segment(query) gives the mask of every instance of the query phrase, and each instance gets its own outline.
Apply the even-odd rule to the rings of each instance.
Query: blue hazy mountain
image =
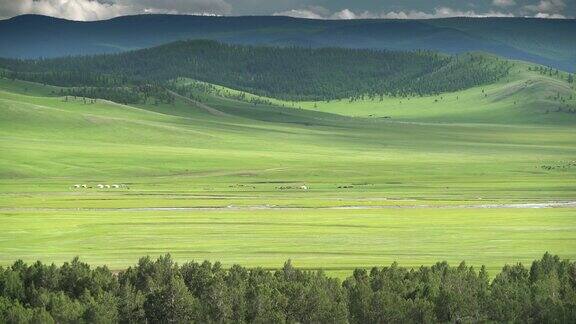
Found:
[[[448,53],[459,53],[473,51],[488,52],[508,58],[524,60],[574,72],[576,68],[576,20],[513,18],[458,18],[419,20],[315,20],[270,16],[217,17],[177,15],[147,15],[125,16],[108,20],[88,22],[73,21],[38,15],[24,15],[0,21],[0,56],[18,58],[53,57],[69,55],[111,53],[149,47],[184,39],[210,39],[237,44],[262,44],[286,46],[367,48],[404,50],[427,49]]]

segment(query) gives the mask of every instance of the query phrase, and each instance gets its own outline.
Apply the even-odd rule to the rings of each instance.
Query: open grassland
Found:
[[[566,82],[566,74],[561,73],[557,76],[543,75],[535,71],[529,71],[533,66],[522,63],[515,63],[509,75],[498,82],[451,93],[431,96],[383,97],[376,96],[372,97],[364,96],[359,98],[324,101],[293,102],[263,97],[220,86],[213,87],[220,95],[231,97],[242,97],[245,101],[256,100],[267,102],[274,105],[349,116],[412,122],[455,123],[528,124],[574,125],[576,121],[576,95],[575,86]],[[196,81],[181,79],[178,84],[196,83]],[[208,97],[204,100],[215,101]]]
[[[178,260],[207,260],[221,261],[226,267],[236,263],[248,266],[280,267],[288,257],[299,267],[349,272],[356,267],[368,267],[396,262],[406,266],[430,265],[439,260],[447,260],[453,264],[465,260],[472,265],[486,264],[490,272],[497,272],[504,263],[529,262],[544,251],[554,251],[569,258],[574,258],[576,235],[576,209],[440,209],[426,208],[421,209],[346,210],[244,210],[184,211],[55,211],[2,212],[3,229],[0,244],[0,258],[5,262],[19,258],[29,261],[39,259],[61,263],[81,254],[83,260],[95,264],[107,264],[113,269],[123,269],[140,256],[170,253]]]
[[[55,96],[57,89],[24,82],[0,80],[0,264],[8,264],[18,258],[62,262],[78,254],[87,261],[120,269],[141,255],[170,252],[178,259],[207,259],[252,266],[278,267],[289,257],[298,266],[339,270],[398,262],[411,267],[443,259],[488,265],[492,272],[507,263],[537,259],[545,251],[576,259],[576,209],[572,207],[533,209],[502,205],[576,201],[576,115],[556,110],[559,105],[573,104],[573,98],[561,104],[550,96],[570,97],[575,90],[558,79],[527,73],[499,84],[436,97],[329,102],[295,104],[297,110],[288,102],[272,102],[276,105],[255,104],[203,93],[200,104],[182,97],[173,104],[127,106],[99,100],[95,103]],[[124,189],[97,189],[96,184],[126,184]],[[91,189],[72,189],[73,184],[87,184]],[[309,190],[297,189],[305,184]]]

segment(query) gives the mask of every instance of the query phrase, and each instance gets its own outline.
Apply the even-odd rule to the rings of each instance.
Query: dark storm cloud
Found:
[[[91,20],[104,19],[127,14],[156,13],[232,15],[284,15],[320,19],[390,18],[427,18],[461,16],[522,16],[560,18],[566,17],[573,18],[576,14],[576,0],[479,0],[475,1],[447,0],[285,0],[121,0],[0,0],[0,18],[6,18],[21,14],[30,13],[41,14],[77,20]]]

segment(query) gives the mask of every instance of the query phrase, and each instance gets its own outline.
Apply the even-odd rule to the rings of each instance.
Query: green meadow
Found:
[[[129,106],[111,102],[58,96],[58,88],[20,81],[0,79],[0,264],[5,265],[19,259],[61,263],[77,255],[87,262],[123,269],[141,256],[170,253],[178,260],[218,260],[227,266],[235,264],[276,268],[289,258],[298,266],[335,272],[396,262],[408,267],[444,260],[486,266],[494,273],[506,263],[529,262],[547,251],[571,259],[576,258],[576,209],[573,203],[576,199],[576,114],[569,111],[576,106],[575,87],[558,78],[540,75],[519,64],[515,73],[499,83],[438,96],[401,98],[369,98],[323,102],[287,102],[266,98],[269,104],[256,104],[231,98],[239,92],[217,86],[218,93],[198,93],[201,103],[179,96],[173,104],[144,104]],[[122,188],[98,189],[98,184],[120,184]]]
[[[529,262],[543,251],[553,251],[568,258],[573,258],[576,238],[576,211],[567,208],[549,209],[520,209],[500,210],[419,208],[415,209],[345,210],[307,209],[285,210],[266,210],[120,211],[63,211],[4,211],[2,240],[0,246],[2,260],[24,259],[28,261],[40,259],[62,263],[79,254],[85,261],[96,264],[106,264],[113,269],[122,269],[132,264],[142,255],[158,255],[169,252],[178,260],[217,260],[228,266],[238,263],[248,266],[279,267],[290,257],[298,267],[324,270],[349,275],[354,268],[388,264],[396,260],[401,265],[418,267],[423,264],[433,264],[438,260],[448,260],[454,265],[464,260],[475,266],[486,264],[490,272],[497,273],[505,263]]]

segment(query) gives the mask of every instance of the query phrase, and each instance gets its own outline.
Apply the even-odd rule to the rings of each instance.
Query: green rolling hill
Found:
[[[171,90],[155,93],[172,98],[167,101],[151,97],[126,105],[102,99],[91,100],[64,94],[71,89],[5,78],[0,80],[0,147],[3,157],[0,163],[0,209],[4,230],[0,237],[0,263],[10,263],[16,258],[62,262],[79,253],[88,261],[121,269],[138,255],[171,252],[178,259],[218,259],[226,266],[236,263],[253,266],[276,267],[289,257],[304,268],[325,268],[337,275],[355,267],[398,261],[411,267],[435,261],[440,257],[449,261],[470,260],[471,265],[486,264],[493,273],[504,263],[531,260],[547,249],[574,258],[574,208],[530,209],[525,206],[541,207],[554,202],[568,203],[573,199],[576,149],[574,102],[574,85],[567,82],[565,74],[543,73],[534,66],[515,62],[506,77],[495,82],[449,93],[419,96],[364,98],[297,102],[265,97],[184,78],[170,80]],[[123,184],[122,189],[98,189],[97,184]],[[87,189],[73,189],[74,184],[87,184]],[[537,238],[539,249],[530,248]]]
[[[220,322],[353,323],[390,322],[574,322],[576,258],[576,84],[574,80],[574,20],[504,18],[405,20],[311,20],[282,17],[209,17],[154,15],[121,17],[105,21],[77,22],[31,15],[0,21],[0,323]]]
[[[460,90],[497,81],[507,75],[512,66],[510,62],[496,57],[480,53],[469,53],[453,56],[427,51],[386,51],[331,48],[312,49],[299,47],[283,48],[260,46],[227,45],[213,41],[196,40],[177,42],[147,49],[118,54],[33,60],[0,59],[0,67],[5,68],[4,77],[71,87],[108,87],[101,95],[110,95],[111,87],[156,85],[160,83],[165,85],[175,78],[186,77],[279,98],[295,100],[325,100],[355,97],[362,95],[380,96],[385,95],[399,96],[435,94]],[[127,98],[127,102],[135,101]]]
[[[353,117],[361,117],[374,120],[383,118],[396,121],[415,122],[456,123],[530,124],[573,125],[576,117],[576,96],[574,84],[567,82],[568,74],[551,75],[537,71],[538,67],[520,62],[514,62],[507,76],[494,83],[481,85],[462,90],[431,95],[415,96],[379,96],[363,95],[352,98],[318,101],[286,101],[220,86],[212,85],[188,79],[179,79],[176,83],[179,90],[191,97],[202,98],[203,93],[255,103],[304,109],[312,111],[323,112]]]

